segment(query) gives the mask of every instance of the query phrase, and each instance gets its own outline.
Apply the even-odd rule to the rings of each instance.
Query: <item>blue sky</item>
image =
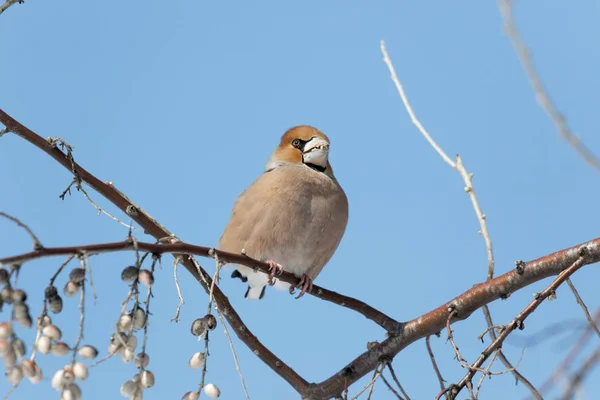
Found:
[[[488,261],[475,216],[458,174],[445,165],[409,121],[382,61],[378,43],[383,38],[418,117],[449,155],[460,153],[468,170],[475,173],[474,183],[489,225],[499,274],[513,268],[515,259],[531,259],[598,237],[599,174],[587,166],[560,137],[537,103],[503,29],[495,2],[400,2],[396,1],[258,2],[83,2],[71,1],[18,3],[0,16],[2,48],[0,107],[43,137],[60,136],[75,147],[75,159],[102,180],[111,182],[185,241],[213,247],[227,223],[234,200],[259,174],[283,131],[297,124],[312,124],[332,139],[331,162],[350,200],[350,218],[346,234],[335,256],[316,281],[320,285],[361,299],[402,321],[417,317],[485,279]],[[591,1],[517,2],[516,21],[552,96],[582,140],[600,155],[598,53],[600,5]],[[227,277],[221,286],[250,329],[273,351],[309,381],[321,382],[365,350],[367,341],[382,340],[385,332],[359,315],[308,296],[298,301],[282,292],[268,291],[263,302],[244,301],[245,286]],[[96,212],[78,192],[64,201],[57,197],[72,179],[65,169],[23,140],[9,135],[0,138],[0,209],[26,221],[47,247],[123,240],[128,230]],[[169,256],[157,276],[148,347],[151,368],[157,375],[156,386],[144,394],[146,399],[178,398],[198,385],[200,374],[187,368],[188,358],[203,347],[189,333],[189,323],[205,313],[207,296],[183,269],[179,275],[185,301],[179,324],[170,322],[178,303]],[[567,332],[526,349],[519,368],[534,384],[541,384],[564,356],[585,321],[569,290],[561,288],[555,301],[543,305],[526,323],[527,329],[510,337],[503,348],[515,363],[527,339],[546,336],[545,326],[563,322]],[[104,352],[128,288],[119,279],[121,269],[134,261],[131,253],[92,258],[98,303],[89,302],[84,342],[95,344]],[[397,355],[394,366],[411,398],[433,398],[439,389],[422,340]],[[234,338],[242,370],[252,399],[297,399],[293,390]],[[242,399],[243,394],[226,339],[219,327],[212,336],[208,381],[221,387],[224,399]],[[118,398],[119,385],[136,374],[133,366],[114,359],[94,368],[82,386],[85,398]],[[20,279],[28,289],[33,313],[40,312],[42,291],[62,258],[27,263]],[[486,327],[481,313],[475,313],[470,320],[455,325],[455,337],[466,359],[472,363],[485,345],[475,339]],[[496,323],[507,323],[548,281],[530,287],[491,307]],[[528,393],[507,374],[486,382],[481,396],[487,399],[521,398]],[[464,375],[444,337],[431,339],[444,379],[454,383]],[[7,221],[0,223],[1,255],[9,255],[30,250],[29,238]],[[597,306],[598,268],[591,265],[572,278],[592,310]],[[67,301],[64,313],[55,319],[72,343],[76,335],[77,301]],[[11,398],[43,398],[54,395],[47,380],[41,387],[23,384]],[[47,377],[68,362],[47,357],[40,361]],[[600,390],[597,370],[584,385],[588,395]],[[393,399],[384,386],[376,385],[375,399]],[[123,216],[91,191],[92,198],[115,214]],[[0,380],[0,394],[9,390],[6,381]],[[32,332],[18,331],[31,342]],[[138,231],[139,240],[152,240]],[[355,394],[365,381],[351,388]],[[210,260],[201,260],[212,271]]]

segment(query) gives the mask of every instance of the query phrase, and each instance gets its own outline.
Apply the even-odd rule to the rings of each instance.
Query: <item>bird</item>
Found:
[[[263,172],[237,199],[233,207],[230,219],[216,247],[222,251],[244,254],[251,258],[265,262],[269,265],[269,275],[242,265],[234,264],[235,268],[231,276],[249,284],[244,298],[258,300],[264,297],[267,285],[274,286],[278,289],[289,289],[290,295],[295,292],[295,287],[276,278],[283,270],[289,272],[301,279],[298,285],[301,290],[297,298],[312,290],[313,281],[332,257],[344,235],[348,220],[348,198],[336,178],[329,160],[330,140],[325,134],[312,126],[302,125],[291,128],[284,133],[278,146],[269,157]]]

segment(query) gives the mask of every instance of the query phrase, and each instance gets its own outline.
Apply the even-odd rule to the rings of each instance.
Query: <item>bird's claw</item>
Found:
[[[280,276],[283,271],[283,266],[280,264],[272,260],[267,260],[266,262],[269,266],[268,284],[272,287],[275,283],[274,278],[276,276]]]
[[[306,292],[311,292],[313,287],[312,279],[310,278],[305,274],[303,274],[300,281],[298,285],[299,288],[301,288],[301,292],[299,294],[296,298],[297,299],[301,298]],[[295,288],[292,286],[290,286],[290,294],[292,294],[295,292]]]

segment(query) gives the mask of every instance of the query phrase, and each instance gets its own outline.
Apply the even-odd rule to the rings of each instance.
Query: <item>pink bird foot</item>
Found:
[[[281,275],[283,271],[283,266],[280,264],[272,260],[271,260],[264,261],[269,265],[269,270],[268,283],[271,287],[275,284],[274,277],[277,276]]]
[[[309,294],[312,290],[313,286],[312,279],[310,278],[305,274],[303,274],[299,283],[298,286],[301,290],[300,294],[295,298],[298,299],[304,295],[308,290]],[[295,290],[294,286],[290,286],[289,293],[294,295],[295,291]]]

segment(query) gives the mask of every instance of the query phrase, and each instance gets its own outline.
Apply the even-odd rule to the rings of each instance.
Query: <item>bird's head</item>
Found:
[[[268,171],[285,164],[290,164],[305,165],[316,171],[333,177],[333,172],[328,159],[330,141],[326,135],[314,127],[304,125],[289,129],[282,137],[279,145],[272,154],[264,170]]]

